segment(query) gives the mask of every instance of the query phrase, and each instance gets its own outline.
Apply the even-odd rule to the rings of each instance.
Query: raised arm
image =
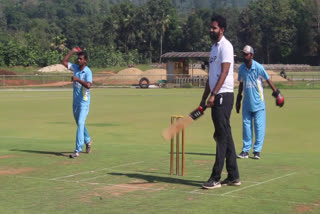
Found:
[[[70,57],[75,53],[83,51],[78,47],[74,47],[64,58],[61,62],[61,64],[62,64],[67,68],[68,68],[68,64]]]

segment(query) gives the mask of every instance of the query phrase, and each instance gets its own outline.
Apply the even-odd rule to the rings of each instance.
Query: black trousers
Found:
[[[218,182],[221,178],[221,174],[223,169],[224,163],[225,158],[226,160],[226,167],[228,174],[228,180],[234,180],[240,178],[238,168],[235,148],[234,143],[232,136],[230,122],[230,117],[233,106],[234,100],[234,93],[223,93],[216,95],[214,104],[211,109],[211,113],[212,119],[215,129],[213,137],[216,142],[216,154],[215,161],[210,179]]]

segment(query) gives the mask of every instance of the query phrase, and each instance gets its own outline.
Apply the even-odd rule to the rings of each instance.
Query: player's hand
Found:
[[[83,50],[79,47],[75,47],[71,49],[73,50],[72,51],[76,53],[81,52]]]
[[[211,95],[208,100],[207,103],[207,107],[212,107],[214,103],[215,97],[214,95]]]
[[[239,113],[240,112],[241,106],[242,95],[238,94],[236,102],[236,112]]]
[[[202,99],[199,106],[204,107],[206,106],[206,99]]]
[[[274,96],[276,100],[276,105],[280,107],[280,108],[283,107],[284,103],[284,95],[283,97],[278,89],[277,91],[272,93],[272,96]]]
[[[71,81],[75,82],[76,81],[80,80],[78,77],[74,76],[72,76],[71,79]]]

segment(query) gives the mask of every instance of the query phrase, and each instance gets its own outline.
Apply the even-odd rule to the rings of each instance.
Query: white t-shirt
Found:
[[[230,63],[229,73],[228,74],[221,88],[218,92],[218,93],[233,92],[234,90],[234,79],[233,75],[234,67],[234,52],[232,44],[223,36],[220,41],[216,44],[213,45],[211,50],[209,62],[209,84],[211,92],[212,92],[216,85],[221,74],[221,64],[224,63]]]

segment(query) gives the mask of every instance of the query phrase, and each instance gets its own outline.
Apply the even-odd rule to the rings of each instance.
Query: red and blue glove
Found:
[[[275,97],[276,101],[276,105],[280,107],[282,107],[284,104],[284,95],[283,97],[278,89],[277,91],[272,93],[272,96]]]

